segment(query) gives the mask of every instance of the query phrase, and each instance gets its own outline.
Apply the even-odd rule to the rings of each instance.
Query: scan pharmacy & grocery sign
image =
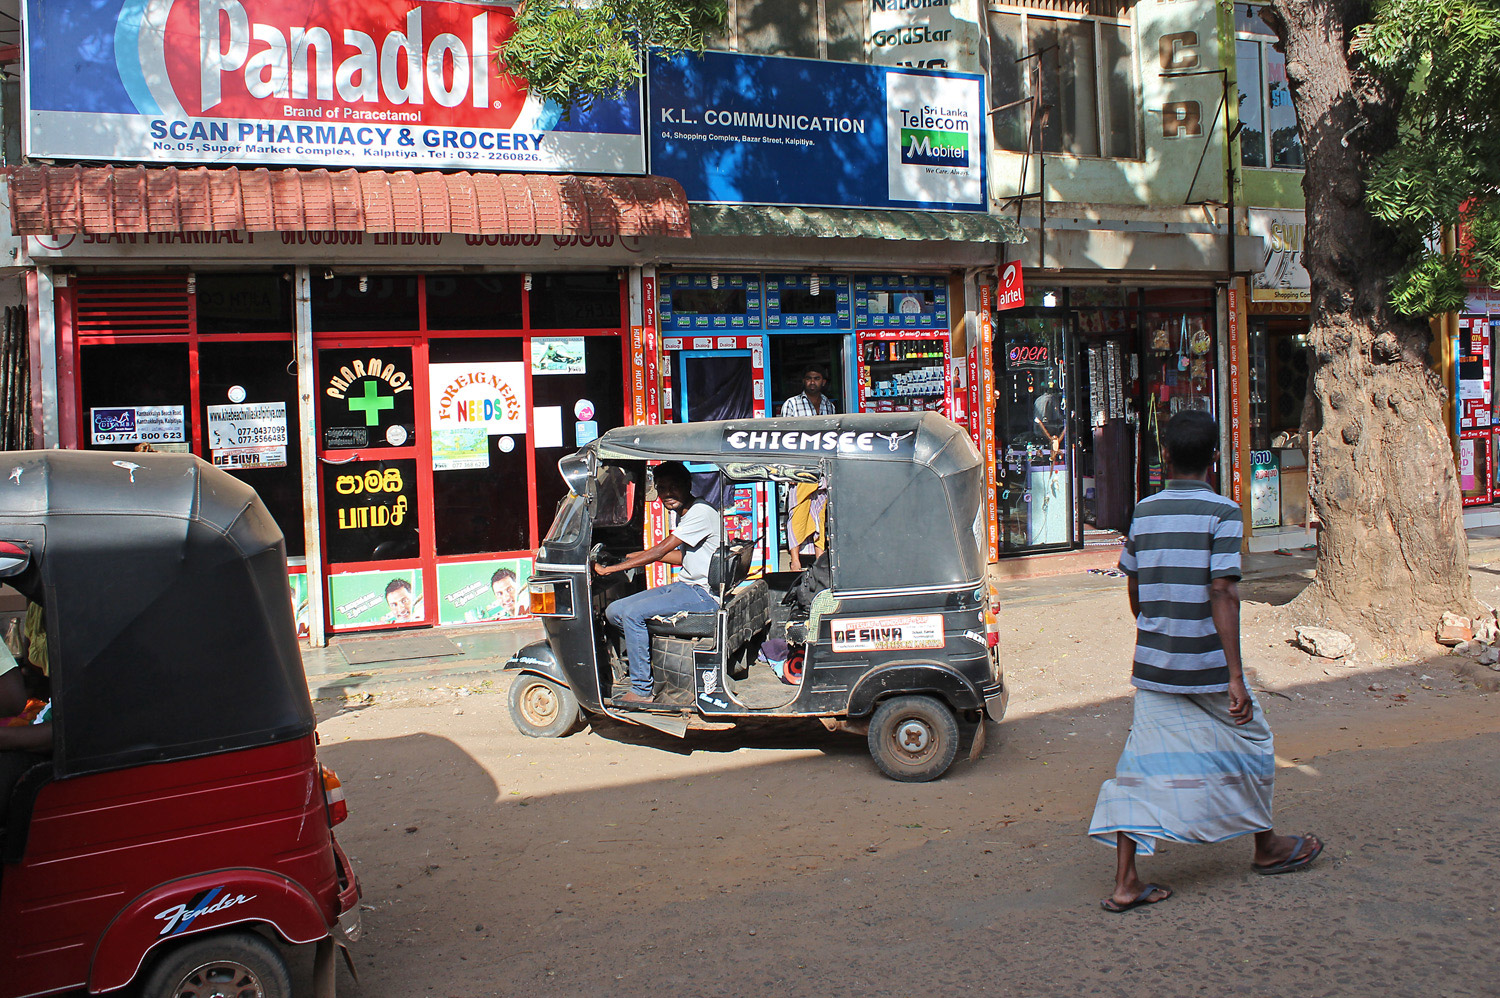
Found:
[[[615,100],[599,100],[564,122],[558,107],[533,98],[498,66],[495,53],[513,30],[513,8],[496,4],[400,0],[335,0],[310,6],[284,0],[24,0],[26,153],[32,157],[171,162],[319,164],[328,166],[643,173],[645,167],[639,91]]]

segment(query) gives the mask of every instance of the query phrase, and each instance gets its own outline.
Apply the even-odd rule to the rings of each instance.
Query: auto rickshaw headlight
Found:
[[[535,614],[553,614],[557,612],[555,587],[551,584],[537,584],[530,587],[530,613]]]
[[[336,825],[347,819],[348,815],[347,806],[341,782],[336,773],[326,766],[321,766],[322,778],[331,825]]]

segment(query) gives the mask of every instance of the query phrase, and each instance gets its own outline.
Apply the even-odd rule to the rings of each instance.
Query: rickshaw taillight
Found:
[[[550,584],[534,584],[530,589],[530,613],[535,614],[556,614],[556,595],[554,586]]]
[[[988,590],[988,595],[985,601],[985,617],[987,644],[991,650],[999,645],[999,631],[998,620],[994,608],[998,591],[992,583]]]
[[[321,766],[325,796],[332,825],[336,825],[347,819],[348,813],[345,797],[341,782],[337,775],[328,766]]]

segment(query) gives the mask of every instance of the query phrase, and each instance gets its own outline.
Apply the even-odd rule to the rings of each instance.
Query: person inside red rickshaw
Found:
[[[19,778],[30,768],[50,755],[52,747],[51,705],[45,694],[45,674],[33,666],[22,666],[5,645],[0,642],[0,829],[5,826],[11,792]]]

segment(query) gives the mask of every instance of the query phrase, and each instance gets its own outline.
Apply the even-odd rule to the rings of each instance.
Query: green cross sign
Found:
[[[394,410],[395,402],[394,397],[380,394],[377,380],[366,380],[364,387],[364,395],[360,397],[350,396],[347,401],[350,412],[362,411],[368,427],[378,426],[380,410]]]

